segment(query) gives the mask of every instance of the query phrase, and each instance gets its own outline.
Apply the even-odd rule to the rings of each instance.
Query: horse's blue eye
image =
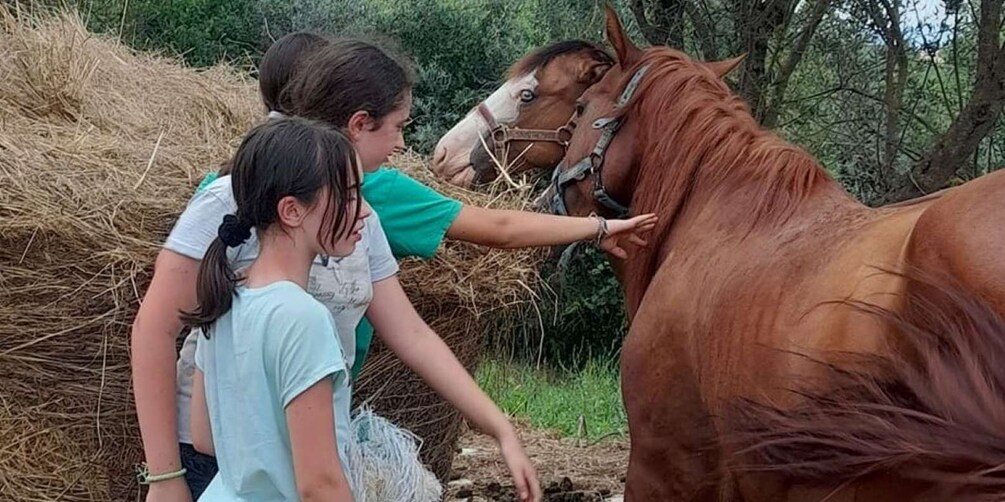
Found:
[[[534,100],[536,96],[534,92],[530,90],[523,90],[520,94],[520,98],[522,102],[527,103]]]

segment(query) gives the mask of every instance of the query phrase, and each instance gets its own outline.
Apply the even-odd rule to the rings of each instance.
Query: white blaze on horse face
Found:
[[[482,148],[482,137],[486,138],[490,131],[489,125],[478,111],[474,109],[440,139],[434,151],[433,162],[433,170],[438,176],[449,181],[461,180],[470,181],[471,176],[466,176],[466,171],[472,169],[470,158],[473,148]],[[538,84],[535,71],[530,74],[507,81],[483,102],[498,124],[509,124],[518,119],[522,92],[528,90],[536,93]]]

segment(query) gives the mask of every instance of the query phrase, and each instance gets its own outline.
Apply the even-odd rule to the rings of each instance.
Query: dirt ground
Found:
[[[529,455],[537,468],[539,477],[545,492],[545,500],[551,502],[598,502],[619,500],[624,491],[624,478],[628,461],[628,439],[620,436],[593,441],[562,438],[556,433],[521,426],[520,431]],[[492,437],[469,431],[458,442],[459,451],[453,463],[453,470],[446,500],[491,501],[507,502],[517,500],[509,473]]]

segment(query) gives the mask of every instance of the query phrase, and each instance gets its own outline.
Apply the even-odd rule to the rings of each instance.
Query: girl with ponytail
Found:
[[[361,172],[351,141],[335,129],[303,119],[272,120],[249,131],[231,163],[234,212],[224,216],[198,270],[196,285],[197,307],[180,315],[183,322],[202,331],[195,355],[196,369],[192,400],[191,434],[195,450],[216,456],[220,469],[199,500],[218,501],[259,500],[352,500],[346,467],[350,400],[347,387],[349,369],[330,310],[307,292],[311,269],[317,256],[345,257],[353,253],[369,211],[359,195]],[[242,270],[234,270],[227,252],[243,247],[255,234],[259,254]]]

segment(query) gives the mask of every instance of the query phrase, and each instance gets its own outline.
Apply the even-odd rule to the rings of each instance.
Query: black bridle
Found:
[[[606,152],[623,122],[623,118],[603,117],[593,122],[592,127],[601,131],[600,137],[591,153],[566,171],[561,171],[561,165],[557,166],[553,173],[551,183],[553,192],[550,207],[552,214],[568,215],[564,194],[567,187],[581,181],[590,174],[593,181],[592,195],[599,204],[619,218],[629,214],[629,208],[615,200],[608,192],[603,183],[602,174]],[[642,78],[648,69],[648,65],[637,70],[628,83],[617,101],[616,108],[622,107],[628,103],[637,89]]]

